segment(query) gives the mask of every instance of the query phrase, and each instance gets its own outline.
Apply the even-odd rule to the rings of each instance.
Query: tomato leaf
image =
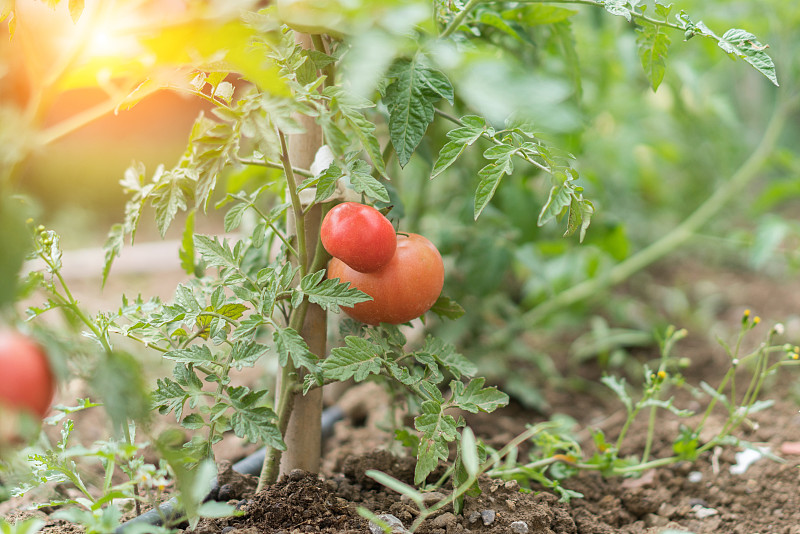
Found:
[[[382,351],[367,340],[349,335],[345,340],[346,346],[334,348],[329,356],[321,361],[320,365],[325,379],[342,381],[352,378],[357,382],[362,381],[372,374],[379,374],[382,366]]]
[[[485,132],[484,127],[474,127],[467,126],[454,129],[447,133],[447,136],[450,140],[442,147],[432,170],[430,178],[432,179],[436,177],[453,164],[466,148],[474,143]]]
[[[231,425],[236,435],[253,443],[261,443],[279,450],[285,450],[286,446],[277,425],[277,416],[273,410],[263,404],[268,394],[267,390],[253,391],[246,387],[241,386],[228,389],[228,393],[234,412],[231,418]]]
[[[372,300],[370,296],[353,287],[349,283],[340,283],[338,279],[328,279],[322,280],[325,271],[321,270],[316,273],[310,274],[303,278],[301,282],[299,291],[308,298],[311,303],[317,304],[327,311],[339,313],[341,307],[352,307],[356,304]]]
[[[774,62],[764,50],[768,47],[760,43],[754,34],[741,29],[730,29],[724,33],[718,42],[719,47],[723,49],[726,53],[732,54],[744,60],[769,79],[775,86],[779,85],[777,79]]]
[[[284,368],[288,363],[288,359],[291,357],[293,365],[297,368],[303,367],[315,374],[319,372],[319,368],[318,364],[319,358],[311,352],[308,346],[298,332],[291,328],[276,328],[273,337],[279,358],[279,365]]]
[[[476,191],[475,195],[474,218],[477,219],[493,197],[502,177],[513,172],[513,164],[509,156],[499,158],[496,162],[488,164],[479,171],[480,182]]]
[[[449,384],[453,394],[451,401],[461,409],[473,413],[483,412],[489,413],[500,407],[507,405],[509,401],[508,395],[500,391],[495,387],[483,387],[485,380],[484,378],[474,378],[465,386],[463,382],[454,380]]]
[[[443,73],[424,64],[422,56],[416,54],[413,59],[402,59],[395,62],[386,77],[395,79],[384,90],[383,99],[389,111],[389,132],[400,166],[405,166],[424,135],[428,126],[434,119],[434,103],[444,98],[453,104],[453,87]]]
[[[649,23],[642,22],[641,26],[637,28],[637,43],[642,64],[646,76],[655,92],[663,79],[666,70],[665,61],[670,43],[670,39],[663,26]],[[656,2],[657,10],[665,20],[669,15],[670,6],[665,7]]]
[[[441,318],[445,318],[454,320],[459,318],[465,314],[465,310],[455,301],[443,295],[436,300],[430,311],[434,313]]]

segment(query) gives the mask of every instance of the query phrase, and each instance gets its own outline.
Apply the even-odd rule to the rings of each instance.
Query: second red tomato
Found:
[[[365,273],[377,271],[389,263],[396,251],[396,233],[389,220],[373,207],[355,202],[346,202],[336,206],[327,213],[321,225],[320,235],[323,246],[334,258],[338,258],[354,270]]]

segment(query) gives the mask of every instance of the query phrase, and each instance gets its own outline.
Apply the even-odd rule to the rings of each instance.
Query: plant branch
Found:
[[[273,162],[268,160],[242,159],[238,159],[239,162],[245,165],[258,166],[283,170],[286,169],[282,163]],[[314,174],[309,170],[296,167],[291,167],[294,174],[306,177],[314,177]]]
[[[459,27],[471,10],[484,0],[470,0],[467,4],[453,19],[445,28],[442,32],[439,37],[444,38],[448,37]]]
[[[306,248],[305,221],[302,206],[299,198],[293,170],[289,157],[286,138],[282,131],[278,131],[281,147],[281,160],[287,180],[287,187],[290,197],[295,220],[296,234],[298,242],[298,260],[301,278],[307,274],[308,262],[308,252]]]

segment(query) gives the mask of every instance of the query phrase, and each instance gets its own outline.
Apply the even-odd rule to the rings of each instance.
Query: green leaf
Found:
[[[462,432],[461,447],[461,457],[464,467],[471,478],[473,478],[478,475],[479,466],[479,462],[476,439],[474,434],[469,427],[465,427]]]
[[[178,420],[182,417],[183,406],[190,397],[190,394],[186,392],[180,384],[168,378],[157,379],[157,387],[152,396],[153,405],[158,408],[160,413],[164,415],[174,411]]]
[[[571,185],[567,180],[565,182],[553,185],[550,191],[547,201],[541,211],[537,222],[538,226],[542,226],[562,213],[564,209],[571,205],[572,197],[572,190]]]
[[[285,450],[286,446],[277,425],[277,416],[273,410],[261,404],[268,393],[266,390],[252,391],[243,386],[234,388],[229,388],[228,392],[234,412],[231,418],[231,425],[236,435],[254,443],[261,443],[279,450]]]
[[[235,343],[231,352],[231,360],[238,371],[245,367],[253,367],[258,360],[269,352],[269,348],[253,341],[240,341]]]
[[[775,86],[779,85],[777,79],[774,62],[765,51],[769,47],[760,43],[754,34],[741,29],[731,29],[725,32],[718,42],[719,47],[728,53],[743,59],[770,80]]]
[[[647,78],[651,85],[654,92],[663,80],[666,68],[666,60],[670,39],[663,26],[643,22],[641,27],[637,28],[637,41],[641,62]]]
[[[429,400],[422,403],[421,408],[421,414],[415,418],[415,428],[422,433],[417,458],[417,464],[415,470],[415,484],[421,484],[438,465],[439,461],[447,461],[449,454],[448,444],[457,438],[457,423],[454,417],[442,411],[442,406],[438,401]]]
[[[485,382],[485,378],[474,378],[465,387],[463,382],[452,380],[450,387],[453,393],[452,402],[456,403],[460,408],[471,413],[475,413],[482,412],[489,413],[500,407],[507,405],[509,401],[508,395],[500,391],[495,386],[484,388],[483,386]]]
[[[383,354],[375,345],[364,339],[348,335],[345,339],[346,346],[334,348],[329,356],[321,361],[320,366],[326,379],[342,381],[352,378],[357,382],[364,380],[368,375],[380,373],[383,358]]]
[[[550,5],[527,5],[520,9],[511,10],[503,13],[506,18],[513,16],[521,22],[527,25],[550,25],[565,21],[577,13],[577,11]]]
[[[163,357],[180,363],[189,364],[204,365],[208,363],[216,363],[217,359],[206,345],[194,345],[181,349],[174,349],[163,354]]]
[[[513,172],[513,165],[509,155],[485,166],[479,172],[480,181],[475,195],[474,218],[476,221],[482,212],[491,200],[503,176]]]
[[[412,60],[402,59],[395,62],[387,76],[395,80],[385,88],[383,99],[389,111],[389,128],[390,138],[398,158],[398,162],[402,168],[408,163],[412,154],[423,137],[428,126],[434,119],[434,103],[443,98],[453,103],[453,88],[444,74],[423,64],[421,56],[417,55]]]
[[[478,127],[465,126],[451,130],[447,135],[450,140],[441,149],[431,173],[430,179],[435,178],[454,163],[467,147],[473,144],[476,140],[480,138],[485,130],[482,126]]]
[[[358,159],[353,159],[348,164],[346,173],[350,180],[352,187],[356,192],[386,203],[390,203],[390,198],[384,185],[382,184],[371,175],[371,170],[369,166],[365,161]],[[352,153],[351,157],[358,155]]]
[[[345,283],[340,283],[339,279],[322,279],[325,274],[325,270],[320,271],[307,275],[301,280],[300,291],[307,296],[310,302],[321,306],[324,310],[336,313],[340,313],[340,307],[352,307],[356,304],[372,300],[372,297],[355,288],[351,288],[349,282]]]
[[[455,320],[461,317],[465,314],[465,310],[455,300],[443,295],[439,297],[430,310],[431,311],[441,318],[446,318],[451,320]]]
[[[631,413],[633,409],[633,402],[627,390],[625,379],[616,377],[611,375],[606,375],[601,378],[601,382],[611,389],[617,396],[624,405],[628,413]]]
[[[477,367],[472,362],[456,351],[454,345],[446,342],[439,338],[428,336],[425,341],[425,346],[417,353],[426,353],[430,355],[451,374],[457,378],[474,375],[477,371]]]
[[[629,22],[631,22],[632,18],[630,10],[626,7],[628,3],[627,0],[602,0],[603,7],[607,10],[606,11],[614,15],[623,16]]]
[[[114,224],[111,228],[103,246],[104,254],[104,264],[102,274],[101,288],[104,287],[111,270],[114,260],[120,256],[122,249],[124,245],[125,229],[122,224]]]
[[[290,328],[277,328],[273,334],[273,337],[279,357],[279,365],[284,368],[287,364],[290,356],[294,365],[297,368],[303,367],[314,373],[319,372],[318,357],[311,352],[308,346],[299,333]]]
[[[187,217],[179,251],[180,264],[185,273],[191,276],[195,274],[195,250],[193,237],[194,233],[194,223],[196,210],[191,210]]]
[[[576,230],[580,229],[579,236],[580,242],[583,242],[588,228],[591,222],[591,219],[594,212],[594,205],[589,201],[579,197],[573,196],[570,202],[570,206],[568,212],[568,227],[564,234],[565,237],[573,235]]]
[[[201,235],[194,235],[194,246],[201,256],[207,261],[209,265],[219,267],[237,269],[239,268],[239,260],[236,259],[228,244],[226,239],[219,243],[215,237]]]
[[[149,197],[156,214],[156,221],[161,237],[165,237],[168,228],[179,210],[186,210],[189,201],[193,196],[192,191],[193,181],[188,177],[186,169],[177,169],[176,171],[165,173],[158,177],[157,185],[151,191]]]

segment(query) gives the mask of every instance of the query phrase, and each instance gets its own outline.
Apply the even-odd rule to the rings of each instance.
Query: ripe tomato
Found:
[[[375,272],[389,263],[395,253],[396,245],[396,235],[393,227],[389,220],[373,207],[355,202],[345,202],[334,207],[326,215],[321,225],[320,234],[323,246],[334,257],[339,259],[353,269],[362,273]]]
[[[339,259],[333,258],[328,265],[328,278],[338,278],[343,282],[347,282],[372,297],[372,301],[357,304],[352,308],[342,308],[350,317],[365,323],[375,325],[382,323],[401,324],[419,317],[431,308],[441,294],[444,280],[444,269],[441,255],[433,244],[425,237],[415,234],[396,236],[396,252],[388,264],[378,271],[370,273],[361,273],[349,267]]]
[[[0,404],[7,408],[26,410],[40,417],[44,417],[48,411],[55,392],[55,382],[48,359],[41,347],[28,337],[16,332],[4,330],[0,332]]]

